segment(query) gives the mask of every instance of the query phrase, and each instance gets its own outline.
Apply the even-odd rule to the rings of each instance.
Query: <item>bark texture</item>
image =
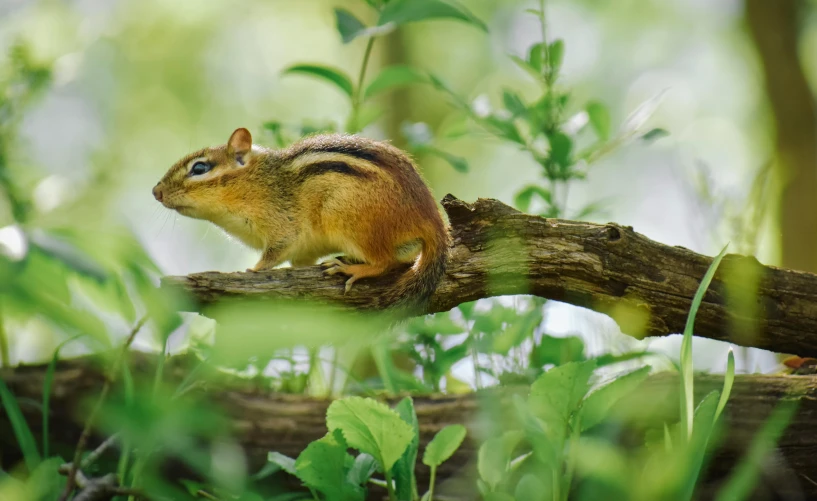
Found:
[[[486,297],[514,294],[531,294],[592,309],[612,316],[624,333],[639,337],[682,333],[694,295],[712,259],[683,248],[663,245],[635,232],[632,228],[610,223],[605,225],[528,216],[493,199],[480,199],[471,205],[449,195],[442,201],[450,219],[453,241],[446,276],[431,299],[427,313],[447,311],[460,304]],[[695,335],[785,353],[817,357],[817,275],[762,265],[753,257],[726,255],[699,309],[695,325]],[[363,310],[383,308],[380,291],[394,282],[394,276],[356,283],[350,292],[343,295],[343,277],[324,277],[319,266],[281,269],[259,273],[230,273],[208,272],[162,279],[163,287],[186,291],[203,305],[221,301],[252,298],[311,299]]]
[[[813,458],[817,451],[817,379],[808,376],[770,375],[738,375],[726,410],[728,434],[709,464],[701,493],[714,492],[738,460],[743,457],[757,430],[783,398],[800,398],[800,408],[778,445],[776,453],[765,460],[754,499],[816,499],[817,495]],[[330,400],[275,393],[255,381],[223,376],[219,379],[208,379],[207,387],[187,394],[184,398],[197,399],[222,409],[229,417],[232,435],[244,449],[253,472],[265,464],[267,451],[277,451],[293,457],[298,455],[308,443],[326,434],[325,415]],[[442,427],[455,423],[465,424],[469,432],[468,438],[452,459],[438,471],[438,478],[444,481],[439,492],[453,494],[456,499],[475,499],[473,479],[468,480],[467,475],[472,474],[479,441],[496,433],[496,429],[512,413],[511,394],[527,392],[526,388],[503,388],[462,395],[413,396],[420,426],[421,450]],[[95,357],[60,362],[55,373],[51,399],[51,444],[64,444],[66,450],[72,449],[84,423],[88,400],[97,396],[104,380],[103,364]],[[677,421],[678,381],[673,375],[660,374],[647,380],[642,387],[621,403],[611,414],[625,422],[634,408],[639,411],[637,422],[639,427],[654,425],[660,429],[663,421]],[[0,375],[18,399],[29,425],[38,436],[41,432],[41,405],[45,366],[0,370]],[[6,467],[19,460],[20,454],[6,415],[0,412],[0,458]],[[192,357],[182,356],[170,359],[166,365],[167,380],[181,381],[195,363]],[[135,379],[150,379],[155,358],[134,354],[131,365]],[[706,393],[723,385],[721,377],[708,375],[696,378],[697,400]],[[429,471],[418,461],[420,487],[427,486]],[[401,397],[384,399],[393,406]],[[106,437],[96,436],[97,444]]]

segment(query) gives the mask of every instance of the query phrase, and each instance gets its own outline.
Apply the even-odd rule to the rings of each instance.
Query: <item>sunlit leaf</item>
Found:
[[[590,122],[599,139],[604,140],[608,140],[610,133],[610,121],[611,123],[609,112],[605,106],[599,102],[593,101],[587,104],[586,108]]]
[[[595,368],[595,361],[587,361],[583,362],[573,362],[553,368],[542,375],[533,383],[528,401],[531,409],[537,417],[541,418],[548,426],[565,429],[573,413],[578,409],[579,405],[589,389],[589,379]]]
[[[429,83],[429,78],[427,74],[415,68],[405,65],[396,65],[384,68],[366,88],[364,95],[367,99],[385,91],[398,87],[404,86],[417,83]]]
[[[452,0],[391,0],[382,10],[378,24],[382,26],[391,23],[400,26],[408,23],[436,19],[456,19],[478,27],[487,32],[487,26],[462,5]]]
[[[334,401],[327,411],[327,427],[331,430],[340,429],[349,446],[353,447],[376,458],[384,470],[391,470],[394,464],[402,455],[411,442],[414,434],[411,425],[402,420],[398,414],[383,404],[374,400],[357,397],[349,397],[341,400]]]
[[[428,466],[439,466],[453,455],[462,443],[466,435],[466,428],[458,424],[453,424],[445,427],[435,434],[435,435],[424,451],[423,459],[423,463]]]
[[[344,92],[347,96],[352,97],[354,90],[354,86],[351,79],[340,70],[326,66],[318,65],[301,64],[289,67],[282,72],[284,74],[301,74],[311,76],[331,83]]]

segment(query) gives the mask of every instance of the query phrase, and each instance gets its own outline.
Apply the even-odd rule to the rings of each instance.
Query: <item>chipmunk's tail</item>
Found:
[[[408,310],[407,313],[421,313],[427,305],[430,298],[443,278],[449,251],[449,234],[445,227],[441,225],[429,237],[422,239],[422,249],[419,257],[413,265],[400,277],[395,285],[387,293],[386,303],[391,308],[401,310]]]

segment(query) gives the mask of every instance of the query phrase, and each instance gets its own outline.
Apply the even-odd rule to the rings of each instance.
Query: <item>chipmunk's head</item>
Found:
[[[248,170],[253,164],[254,157],[259,148],[253,148],[251,132],[244,128],[239,128],[232,133],[227,144],[203,149],[189,154],[173,165],[153,189],[154,198],[166,207],[175,210],[184,216],[215,221],[227,210],[243,198],[241,178],[246,176]]]

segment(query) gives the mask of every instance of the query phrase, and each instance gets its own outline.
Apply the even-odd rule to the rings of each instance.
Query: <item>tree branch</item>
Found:
[[[470,205],[449,195],[442,202],[451,222],[453,242],[446,276],[431,299],[427,313],[447,311],[461,303],[498,295],[531,294],[584,307],[610,315],[625,333],[638,337],[681,333],[695,292],[712,259],[683,248],[660,244],[626,227],[611,223],[605,225],[528,216],[493,199],[481,199]],[[754,257],[726,255],[697,315],[695,335],[785,353],[817,357],[817,275],[761,265]],[[208,272],[162,279],[163,287],[185,290],[201,304],[244,298],[313,299],[359,309],[381,309],[381,290],[393,282],[394,276],[358,283],[344,296],[342,278],[325,277],[318,266],[280,269],[259,273],[228,273]]]

